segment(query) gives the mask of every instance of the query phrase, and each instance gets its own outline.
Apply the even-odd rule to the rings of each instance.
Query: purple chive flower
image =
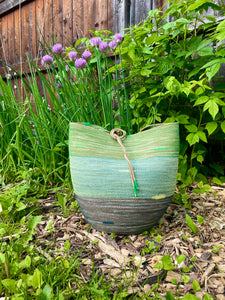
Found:
[[[60,83],[58,83],[57,86],[58,90],[61,86],[62,88],[62,84]]]
[[[114,40],[113,40],[109,42],[109,46],[111,50],[115,50],[117,46],[117,42]]]
[[[63,51],[63,48],[61,44],[55,44],[54,46],[53,44],[52,50],[55,54],[60,53]]]
[[[84,68],[87,64],[86,60],[82,58],[80,58],[76,60],[75,63],[75,67],[78,69]]]
[[[114,39],[116,42],[117,43],[123,42],[122,41],[122,34],[118,33],[114,35]]]
[[[77,52],[76,51],[73,51],[69,52],[69,57],[72,61],[73,60],[77,59]]]
[[[37,145],[39,145],[39,141],[37,139],[36,141]]]
[[[98,46],[100,44],[101,40],[101,38],[99,37],[93,37],[95,38],[91,38],[90,41],[91,46]]]
[[[43,66],[49,65],[53,64],[53,59],[50,55],[47,55],[43,56],[41,63]]]
[[[107,42],[100,42],[99,45],[99,50],[102,52],[106,52],[108,50],[108,46]]]
[[[69,66],[67,64],[66,66],[66,70],[68,73],[69,69]]]
[[[82,57],[85,59],[91,59],[92,55],[91,56],[91,52],[90,52],[87,50],[83,52]]]
[[[12,76],[9,72],[7,75],[8,79],[12,79]]]

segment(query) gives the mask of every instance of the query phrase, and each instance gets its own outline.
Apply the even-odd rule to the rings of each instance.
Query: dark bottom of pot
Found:
[[[128,199],[90,198],[76,196],[80,209],[86,220],[92,227],[100,231],[103,231],[109,233],[132,234],[138,234],[148,230],[159,222],[169,205],[172,199],[172,196],[159,199],[134,198]]]

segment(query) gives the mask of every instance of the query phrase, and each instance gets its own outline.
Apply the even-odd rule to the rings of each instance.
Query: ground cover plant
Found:
[[[149,12],[149,16],[143,23],[128,29],[124,34],[113,35],[109,32],[91,32],[93,39],[84,38],[65,50],[56,42],[51,45],[43,44],[46,54],[43,58],[43,64],[47,67],[45,75],[30,58],[30,73],[25,77],[9,68],[7,80],[0,79],[0,233],[1,237],[0,258],[0,295],[12,299],[143,299],[149,298],[183,299],[196,299],[202,296],[211,300],[210,291],[214,297],[217,292],[207,285],[212,272],[215,278],[224,275],[222,250],[225,242],[218,234],[224,231],[224,172],[225,104],[222,78],[217,73],[224,62],[224,20],[218,22],[214,16],[203,16],[201,12],[209,7],[220,12],[225,8],[208,1],[195,1],[173,1],[166,11],[155,10]],[[108,236],[87,227],[74,200],[70,179],[68,159],[68,122],[90,122],[109,130],[116,126],[122,128],[131,134],[154,122],[180,122],[181,145],[177,192],[174,197],[175,208],[182,216],[182,221],[170,212],[168,220],[163,220],[160,226],[139,237],[128,237],[110,236],[111,248],[103,249],[102,240],[107,246]],[[171,232],[178,225],[171,220],[178,222],[180,231],[176,233],[179,237],[176,248],[160,252],[160,243],[167,245],[168,234],[166,227],[172,222]],[[156,275],[156,281],[144,289],[149,278],[160,271],[178,271],[165,287],[161,277]],[[213,255],[210,265],[200,265],[195,262],[205,250]],[[149,259],[156,272],[144,273],[142,261]],[[197,277],[191,279],[191,263],[205,279],[204,283]],[[117,268],[118,281],[114,281],[108,270]],[[116,259],[113,253],[127,258],[126,265]],[[139,270],[146,283],[135,282]],[[75,215],[75,230],[68,226]],[[130,251],[135,241],[134,255],[130,255],[124,250]],[[56,226],[56,215],[60,215],[60,228]],[[210,207],[214,209],[210,218],[206,217]],[[23,94],[19,88],[19,79],[23,82]],[[189,192],[189,186],[197,181],[194,188]],[[39,86],[37,76],[41,79],[43,90]],[[98,246],[104,255],[95,252]],[[177,267],[188,261],[189,266]],[[184,247],[191,247],[191,252],[182,247],[182,242]],[[210,235],[205,234],[210,227]],[[47,201],[49,206],[43,205]]]

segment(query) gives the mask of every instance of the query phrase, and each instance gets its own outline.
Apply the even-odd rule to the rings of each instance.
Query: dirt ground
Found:
[[[199,194],[194,192],[195,186],[191,187],[187,192],[191,206],[188,208],[178,204],[171,203],[161,220],[159,225],[154,227],[149,234],[131,235],[127,236],[102,233],[95,230],[88,225],[79,210],[68,217],[64,217],[62,213],[58,213],[59,209],[53,205],[53,200],[51,196],[47,199],[38,201],[45,212],[41,222],[36,229],[37,233],[37,249],[49,259],[60,254],[64,256],[64,243],[69,240],[71,252],[78,251],[81,259],[81,274],[86,282],[90,279],[93,266],[110,279],[115,282],[115,290],[117,281],[124,282],[125,289],[130,296],[149,292],[149,296],[154,295],[152,289],[157,280],[161,278],[160,284],[157,290],[159,297],[164,298],[166,292],[171,291],[176,295],[182,296],[189,293],[193,293],[193,280],[197,280],[201,289],[194,294],[201,299],[206,292],[215,299],[225,300],[225,185],[221,186],[212,185],[210,193]],[[175,269],[167,272],[154,268],[155,264],[161,262],[161,258],[168,253],[174,261]],[[192,232],[185,219],[187,213],[199,229],[198,235]],[[180,255],[186,255],[185,260],[180,264],[176,263],[175,258]],[[48,243],[48,251],[44,251]],[[158,242],[160,235],[162,241]]]

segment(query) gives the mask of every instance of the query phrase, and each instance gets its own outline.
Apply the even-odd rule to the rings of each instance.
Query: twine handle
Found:
[[[126,131],[123,130],[118,128],[117,128],[110,130],[110,134],[113,139],[117,140],[117,141],[121,147],[122,150],[125,158],[127,161],[129,168],[131,178],[132,182],[132,184],[135,196],[135,197],[139,196],[137,194],[137,192],[138,187],[134,172],[132,165],[127,155],[125,148],[122,143],[122,139],[126,136]]]

